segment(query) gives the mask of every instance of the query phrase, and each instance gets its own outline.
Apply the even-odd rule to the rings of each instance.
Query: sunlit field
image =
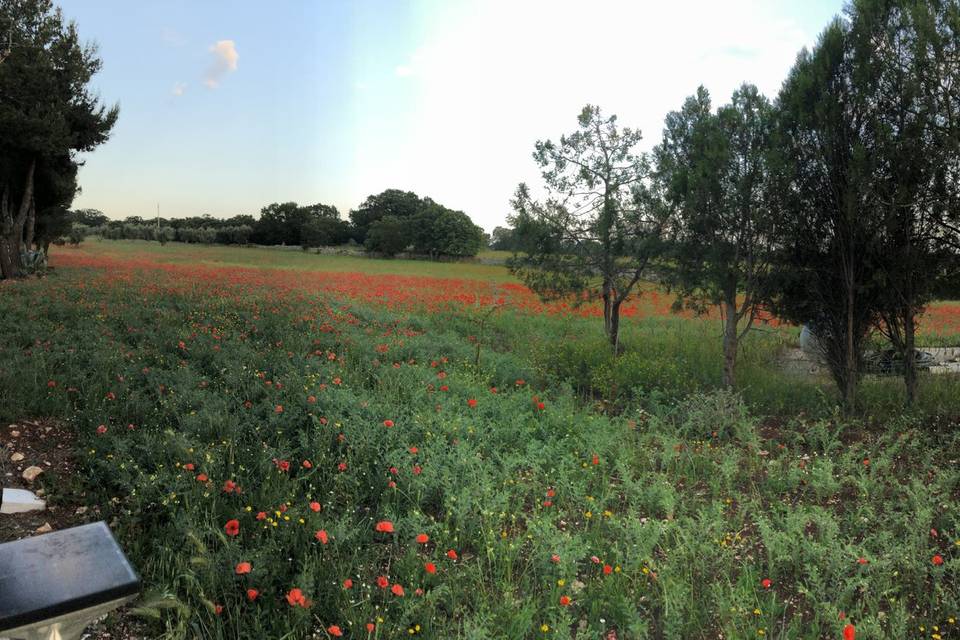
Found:
[[[146,583],[146,597],[106,623],[138,626],[147,637],[190,638],[716,638],[838,638],[847,622],[864,638],[958,637],[960,545],[960,453],[958,384],[954,376],[922,376],[920,407],[904,415],[898,380],[871,376],[864,382],[865,418],[841,421],[828,379],[782,369],[777,358],[796,344],[796,329],[768,322],[749,335],[742,352],[739,395],[720,391],[719,327],[714,320],[670,315],[670,296],[650,285],[626,315],[625,352],[614,368],[594,308],[544,305],[498,266],[322,256],[292,251],[87,240],[79,249],[57,248],[47,277],[0,284],[0,392],[6,421],[54,417],[76,434],[76,477],[40,476],[52,504],[89,507],[89,518],[108,520]],[[942,304],[937,339],[950,340],[954,305]]]

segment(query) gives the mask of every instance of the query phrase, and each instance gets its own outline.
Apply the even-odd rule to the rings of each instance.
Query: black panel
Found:
[[[11,542],[0,545],[0,631],[33,623],[138,593],[141,582],[104,521]]]

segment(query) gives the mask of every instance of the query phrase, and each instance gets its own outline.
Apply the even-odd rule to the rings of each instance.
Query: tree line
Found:
[[[582,110],[575,133],[535,144],[534,158],[543,171],[538,193],[522,183],[516,191],[509,228],[494,229],[492,246],[519,252],[509,262],[511,270],[544,297],[577,295],[604,301],[604,329],[615,352],[619,352],[619,309],[626,299],[641,295],[638,284],[654,272],[677,294],[677,306],[701,311],[718,307],[723,320],[723,382],[734,386],[738,344],[762,312],[813,328],[846,410],[855,410],[867,341],[874,331],[882,332],[901,356],[908,404],[916,397],[915,341],[918,318],[935,295],[957,288],[960,250],[960,9],[955,1],[855,0],[821,34],[815,47],[800,52],[777,97],[771,101],[748,83],[736,90],[727,104],[716,107],[703,86],[666,117],[661,141],[648,155],[635,150],[642,136],[592,105]]]
[[[365,199],[361,206],[349,213],[349,219],[342,219],[336,207],[319,203],[305,206],[292,202],[270,204],[262,208],[259,217],[241,215],[220,219],[207,215],[173,219],[128,217],[122,221],[113,221],[97,210],[64,211],[56,218],[64,220],[57,228],[62,236],[70,230],[76,235],[96,234],[108,239],[132,239],[197,243],[280,245],[299,246],[305,249],[342,245],[351,243],[382,255],[392,256],[407,251],[436,258],[474,256],[486,243],[485,233],[464,212],[453,210],[412,192],[390,189]]]

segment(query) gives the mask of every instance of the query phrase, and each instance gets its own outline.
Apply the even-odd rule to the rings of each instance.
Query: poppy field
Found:
[[[105,519],[145,581],[145,595],[120,616],[138,621],[147,637],[180,638],[876,638],[960,638],[960,434],[955,419],[956,379],[924,380],[928,410],[908,414],[885,408],[893,381],[864,384],[876,407],[872,418],[846,422],[830,410],[830,399],[816,383],[788,383],[768,370],[768,356],[792,337],[772,319],[745,344],[742,394],[719,391],[716,328],[709,320],[670,317],[668,295],[650,288],[628,313],[623,371],[592,353],[602,337],[593,309],[545,305],[501,272],[455,280],[415,274],[268,268],[208,261],[111,254],[91,248],[57,251],[47,278],[0,283],[0,419],[56,418],[76,434],[76,477],[40,476],[49,500],[85,504],[90,520]],[[953,335],[950,306],[943,305],[940,339]],[[622,390],[599,397],[590,390],[602,387]]]

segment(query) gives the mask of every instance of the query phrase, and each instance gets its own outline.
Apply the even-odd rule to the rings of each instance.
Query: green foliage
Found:
[[[411,241],[411,226],[409,222],[395,216],[386,216],[373,222],[368,229],[364,246],[369,251],[378,252],[390,257],[406,250]]]

